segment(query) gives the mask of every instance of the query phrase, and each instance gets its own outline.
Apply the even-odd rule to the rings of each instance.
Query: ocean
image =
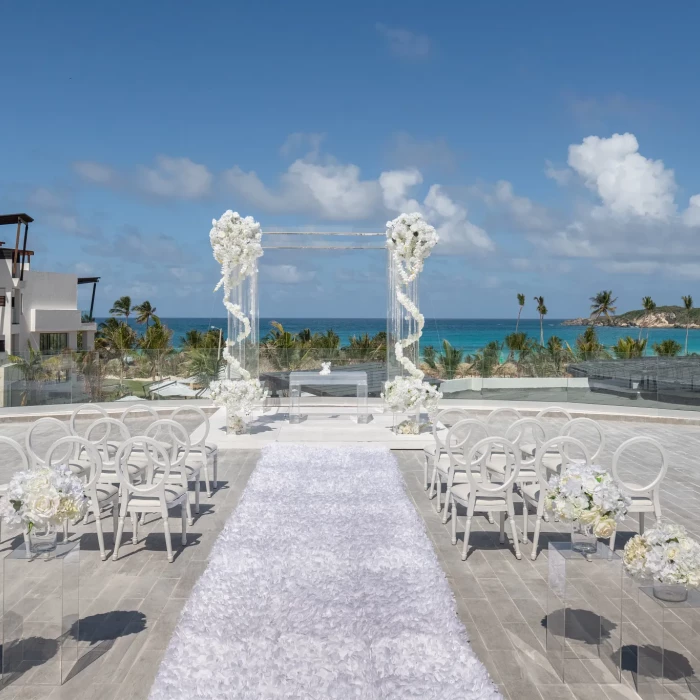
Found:
[[[493,340],[503,341],[506,335],[516,330],[516,319],[427,319],[420,343],[422,348],[428,345],[440,348],[444,339],[467,353],[474,353]],[[305,328],[309,328],[314,332],[324,332],[330,328],[339,335],[342,343],[346,344],[351,336],[367,333],[373,335],[381,331],[386,331],[386,318],[359,319],[341,318],[278,318],[260,318],[260,332],[261,338],[267,334],[273,320],[280,322],[286,330],[294,334]],[[204,332],[210,327],[222,328],[225,336],[227,327],[227,318],[163,318],[163,323],[173,330],[173,343],[178,348],[187,330],[194,329]],[[577,336],[584,331],[584,327],[562,325],[563,319],[545,319],[543,326],[545,341],[554,334],[573,347]],[[648,338],[647,353],[652,355],[652,344],[671,337],[685,347],[685,329],[642,329],[642,338]],[[599,339],[605,345],[614,345],[619,338],[627,336],[638,337],[640,329],[634,328],[596,327]],[[539,340],[540,328],[538,319],[521,319],[518,329]],[[689,329],[689,352],[700,352],[700,329]],[[129,319],[130,325],[138,328],[133,319]],[[97,318],[98,323],[105,319]]]

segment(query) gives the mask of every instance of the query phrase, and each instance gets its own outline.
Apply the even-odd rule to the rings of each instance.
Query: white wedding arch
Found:
[[[259,324],[257,259],[267,250],[387,250],[387,379],[382,396],[388,409],[395,413],[407,413],[425,407],[430,414],[435,413],[440,395],[436,388],[424,381],[424,374],[419,368],[419,343],[425,321],[418,308],[418,279],[425,260],[438,240],[437,232],[418,214],[403,214],[388,223],[386,232],[343,232],[278,230],[265,232],[265,237],[287,237],[280,243],[262,244],[263,233],[260,224],[251,217],[243,217],[229,210],[212,223],[210,238],[215,259],[221,264],[221,278],[215,290],[223,289],[228,318],[228,330],[224,356],[226,360],[226,378],[211,383],[212,396],[217,404],[226,406],[233,429],[244,429],[253,407],[266,394],[259,380]],[[318,237],[312,245],[289,242],[289,236]],[[372,245],[368,240],[379,237],[386,239],[384,246]]]

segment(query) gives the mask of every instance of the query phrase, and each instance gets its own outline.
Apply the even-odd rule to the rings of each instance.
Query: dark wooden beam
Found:
[[[27,248],[28,226],[28,222],[25,222],[24,227],[24,234],[22,252],[21,262],[20,277],[20,281],[23,281],[24,270]]]
[[[16,240],[13,257],[12,276],[14,278],[18,277],[16,273],[17,269],[19,246],[22,220],[18,218],[17,223]]]
[[[92,319],[94,318],[93,314],[95,298],[96,286],[97,282],[96,280],[93,284],[92,295],[91,299],[90,312],[90,318]]]

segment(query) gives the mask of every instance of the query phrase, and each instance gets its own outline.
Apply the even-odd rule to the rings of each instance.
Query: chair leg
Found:
[[[101,560],[105,561],[107,557],[105,549],[104,541],[104,537],[102,527],[101,513],[98,506],[94,512],[95,520],[95,524],[97,535],[98,542],[100,550]]]
[[[172,563],[174,559],[172,547],[171,537],[168,516],[167,510],[164,507],[163,518],[163,526],[164,530],[168,562]],[[189,503],[189,499],[186,499],[185,503]]]
[[[531,557],[533,561],[537,559],[537,549],[539,540],[542,518],[543,513],[544,509],[540,502],[538,504],[536,518],[535,528],[533,536],[533,543]]]
[[[116,540],[116,534],[118,529],[119,511],[118,500],[115,499],[112,503],[113,532],[115,540]]]
[[[429,459],[428,455],[425,455],[424,464],[424,490],[428,490],[430,483],[429,485],[428,477],[429,463]]]
[[[441,500],[442,496],[442,483],[441,478],[439,472],[437,473],[436,492],[437,501],[436,506],[436,510],[439,514],[442,508]]]
[[[187,495],[186,504],[188,523],[191,527],[194,523],[194,518],[193,518],[191,506],[189,498],[189,494],[185,494]]]
[[[195,513],[198,514],[200,513],[200,499],[201,483],[198,478],[195,482]]]
[[[138,532],[139,520],[138,513],[131,512],[132,530],[132,544],[137,545],[138,543]]]
[[[641,512],[639,514],[639,534],[642,535],[644,534],[645,524],[645,513]]]
[[[523,504],[522,502],[523,510],[523,522],[522,541],[523,545],[528,543],[528,506],[527,502],[523,499]]]
[[[452,508],[451,527],[451,541],[452,545],[457,545],[457,505],[453,497],[451,497]]]
[[[446,492],[445,503],[443,511],[442,523],[446,525],[448,517],[450,508],[451,488],[448,487]]]
[[[513,505],[511,502],[509,506],[508,516],[513,538],[513,547],[514,545],[516,559],[520,560],[522,557],[519,544],[519,539],[515,519],[515,515]]]
[[[467,559],[468,548],[470,535],[471,526],[472,518],[473,517],[472,512],[468,510],[464,535],[464,542],[463,549],[461,557],[463,561]]]
[[[487,519],[489,523],[490,524],[494,524],[495,521],[494,520],[493,514],[490,512],[488,512],[487,515]]]
[[[617,530],[615,529],[612,534],[609,541],[610,555],[611,558],[612,556],[613,552],[614,554],[616,538]]]
[[[114,549],[113,554],[113,561],[117,561],[118,557],[119,548],[121,541],[123,533],[126,518],[125,515],[120,515],[118,525],[115,541]]]
[[[184,501],[181,506],[181,533],[182,531],[181,539],[181,543],[183,547],[187,545],[187,514]]]
[[[506,512],[499,512],[499,525],[500,529],[499,536],[499,543],[504,545],[505,541],[505,528]]]
[[[208,499],[212,497],[212,489],[208,466],[206,458],[205,460],[204,458],[202,470],[204,479],[203,480]]]

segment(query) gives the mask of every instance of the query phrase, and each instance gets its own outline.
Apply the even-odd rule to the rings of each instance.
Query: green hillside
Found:
[[[680,306],[658,306],[653,313],[676,313],[676,323],[685,323],[687,318],[686,314],[688,313],[684,307]],[[615,318],[621,320],[635,320],[645,316],[645,311],[643,310],[632,310],[616,316]],[[692,308],[690,312],[691,323],[700,323],[700,308]]]

